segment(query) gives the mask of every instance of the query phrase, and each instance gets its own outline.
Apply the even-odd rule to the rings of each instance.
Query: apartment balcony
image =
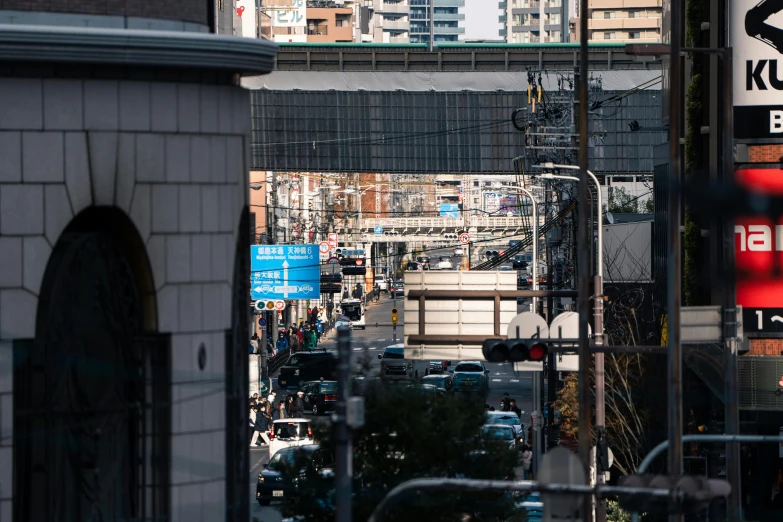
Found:
[[[498,9],[501,10],[506,10],[508,6],[507,2],[505,1],[503,1],[498,3]]]
[[[544,8],[558,8],[556,9],[562,8],[562,2],[560,1],[554,1],[550,2],[544,2]]]
[[[434,27],[434,34],[464,34],[466,28],[462,27]]]
[[[408,36],[394,36],[389,38],[389,43],[396,44],[406,44],[410,43],[410,37]]]
[[[589,9],[599,9],[604,10],[608,9],[653,8],[660,8],[662,5],[662,0],[589,0]]]
[[[435,13],[435,20],[446,21],[465,21],[465,14],[459,13]]]
[[[382,23],[382,28],[388,30],[397,30],[410,31],[410,22],[406,20],[384,20]]]
[[[389,3],[378,0],[375,5],[375,9],[376,13],[407,14],[410,12],[410,6],[406,3]]]
[[[503,14],[505,15],[498,16],[500,17],[498,19],[499,23],[505,24],[507,21],[507,15]]]
[[[465,7],[465,0],[434,0],[434,7]]]
[[[503,28],[498,30],[498,36],[501,37],[507,37],[507,29],[505,28]]]
[[[661,18],[625,18],[603,19],[588,19],[588,29],[597,31],[604,30],[624,30],[626,31],[636,29],[650,29],[659,28],[661,23]]]

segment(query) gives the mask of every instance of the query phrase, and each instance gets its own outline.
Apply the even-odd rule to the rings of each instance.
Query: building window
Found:
[[[604,35],[604,39],[607,40],[611,40],[616,39],[616,33],[614,32],[605,32]]]
[[[631,18],[641,18],[642,16],[642,12],[640,11],[631,11],[628,13],[628,17]]]
[[[635,32],[629,32],[628,37],[630,39],[640,39],[641,37],[641,33],[637,31]]]
[[[615,19],[616,17],[616,13],[607,11],[608,12],[604,12],[604,19]]]

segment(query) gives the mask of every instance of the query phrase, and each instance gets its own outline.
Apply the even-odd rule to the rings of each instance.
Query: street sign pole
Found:
[[[346,327],[340,327],[337,332],[338,362],[338,402],[336,406],[336,412],[333,416],[334,432],[336,443],[336,522],[352,522],[352,455],[351,432],[347,422],[347,403],[350,392],[351,352],[351,329]]]

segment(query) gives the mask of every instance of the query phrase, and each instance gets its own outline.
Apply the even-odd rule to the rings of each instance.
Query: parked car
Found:
[[[488,394],[489,388],[487,375],[490,371],[486,369],[481,361],[462,361],[455,366],[454,370],[448,370],[453,373],[454,379],[455,391],[462,392],[479,392],[484,395]]]
[[[303,392],[303,398],[305,409],[311,411],[313,415],[318,415],[334,411],[337,401],[337,381],[315,381],[306,383],[298,390]]]
[[[388,292],[388,281],[385,275],[376,275],[375,278],[375,283],[377,283],[379,287],[382,292]]]
[[[397,344],[385,348],[383,354],[379,354],[378,357],[381,361],[380,368],[380,377],[383,379],[412,379],[419,376],[414,371],[414,366],[412,361],[406,361],[404,358],[404,344]]]
[[[436,387],[444,393],[454,393],[454,388],[453,377],[449,374],[430,374],[422,378],[422,383],[426,385],[432,385]]]
[[[314,444],[302,445],[304,446],[284,448],[276,452],[258,475],[256,491],[256,499],[261,506],[267,506],[273,501],[286,501],[296,489],[299,476],[306,474],[309,470],[313,470],[325,476],[330,476],[333,472],[334,460],[327,451]],[[285,473],[296,465],[299,458],[304,459],[304,466],[296,474]]]
[[[278,387],[285,390],[293,388],[298,390],[302,383],[310,381],[315,381],[321,378],[332,380],[336,379],[337,373],[337,360],[335,356],[332,352],[322,351],[315,351],[311,352],[302,352],[291,355],[285,365],[280,368],[280,373],[278,379]]]
[[[389,292],[391,298],[398,297],[403,297],[405,288],[404,281],[394,281],[391,288]]]
[[[482,426],[480,432],[480,438],[483,445],[491,445],[495,444],[502,445],[507,445],[510,450],[517,450],[521,447],[513,427],[505,425],[487,424]]]
[[[486,424],[501,425],[499,424],[506,425],[513,427],[521,443],[524,442],[524,438],[525,428],[519,417],[516,413],[509,411],[488,411],[486,414]]]
[[[420,263],[409,261],[406,265],[405,270],[408,271],[419,271],[422,269]]]
[[[270,431],[269,453],[272,457],[279,451],[286,448],[313,444],[313,434],[311,424],[309,419],[299,418],[285,418],[287,419],[275,420]]]

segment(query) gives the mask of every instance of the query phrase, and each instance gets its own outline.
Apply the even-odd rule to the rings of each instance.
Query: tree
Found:
[[[366,410],[365,427],[354,432],[352,452],[355,483],[353,509],[355,520],[366,520],[375,507],[392,488],[410,479],[428,477],[458,477],[502,480],[513,477],[518,457],[506,444],[489,446],[481,444],[478,434],[485,417],[483,403],[461,397],[445,396],[432,396],[415,387],[372,385],[365,390]],[[491,493],[468,495],[462,493],[413,496],[412,500],[389,514],[389,520],[397,521],[410,520],[413,512],[416,519],[438,522],[457,522],[469,513],[475,521],[506,520],[515,512],[511,496]],[[300,517],[307,521],[332,520],[331,478],[310,473],[300,480],[293,502],[283,507],[283,516]],[[334,454],[334,446],[329,425],[316,424],[314,436],[321,447]],[[292,472],[302,468],[298,465]]]
[[[624,187],[609,187],[608,192],[608,202],[603,207],[604,215],[606,212],[617,213],[654,213],[654,199],[650,197],[642,201],[640,196],[634,197]]]

